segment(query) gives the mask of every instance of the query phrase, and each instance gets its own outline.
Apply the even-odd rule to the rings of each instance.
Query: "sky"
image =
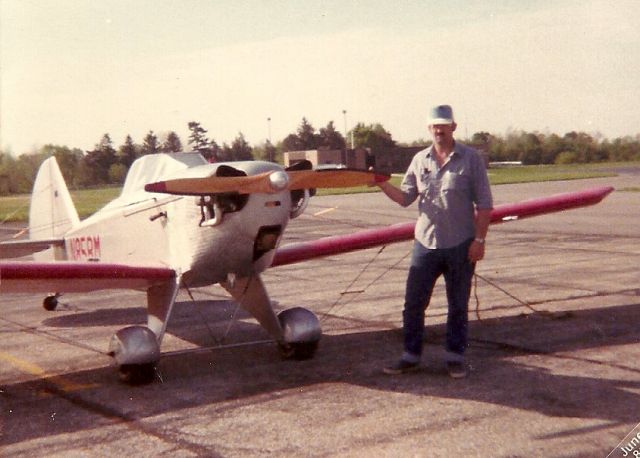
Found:
[[[317,130],[331,122],[343,133],[358,123],[381,123],[398,142],[410,142],[427,137],[426,120],[431,106],[444,103],[453,105],[460,138],[484,130],[501,136],[512,130],[562,134],[574,130],[611,138],[640,134],[640,2],[633,0],[517,0],[419,0],[321,0],[305,1],[281,0],[0,0],[0,147],[18,156],[49,143],[91,150],[107,132],[118,147],[128,134],[139,144],[151,129],[160,136],[174,130],[187,145],[189,121],[198,121],[218,144],[229,143],[241,132],[255,146],[270,138],[275,143],[296,130],[304,116]]]

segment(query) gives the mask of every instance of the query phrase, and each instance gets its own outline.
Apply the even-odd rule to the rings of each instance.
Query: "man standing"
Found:
[[[405,207],[419,199],[419,216],[417,221],[410,269],[407,277],[403,317],[404,351],[398,362],[383,369],[386,374],[401,374],[417,369],[421,358],[424,332],[424,313],[428,305],[437,279],[440,275],[444,275],[448,305],[448,314],[446,330],[446,364],[450,377],[461,378],[467,375],[464,355],[467,345],[468,306],[475,263],[483,258],[485,253],[485,240],[488,229],[493,202],[484,160],[477,151],[454,140],[453,135],[456,128],[452,108],[448,105],[439,105],[432,109],[428,127],[433,139],[433,145],[414,156],[399,189],[388,182],[377,184],[389,198]]]

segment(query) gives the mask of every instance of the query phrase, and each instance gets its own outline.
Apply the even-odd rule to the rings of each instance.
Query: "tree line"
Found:
[[[74,189],[108,185],[121,185],[129,168],[135,159],[147,154],[197,151],[211,162],[259,159],[282,163],[283,153],[287,151],[318,149],[343,149],[347,147],[347,140],[335,127],[333,121],[318,130],[304,117],[297,129],[275,145],[268,140],[252,147],[241,132],[230,144],[224,143],[220,146],[200,123],[195,121],[188,123],[189,135],[186,149],[177,133],[170,132],[161,139],[152,130],[145,136],[141,144],[136,144],[129,134],[120,146],[115,146],[109,134],[105,134],[91,151],[56,145],[45,145],[32,154],[24,154],[16,158],[0,151],[0,194],[30,193],[40,162],[52,155],[56,157],[66,182]],[[570,132],[563,135],[511,131],[503,137],[486,132],[475,133],[470,139],[460,139],[464,143],[468,143],[488,150],[491,161],[520,161],[524,164],[563,164],[614,161],[629,161],[640,160],[640,135],[623,137],[612,140],[587,134],[583,132]],[[420,139],[408,144],[396,143],[389,132],[379,123],[370,124],[358,123],[348,134],[355,147],[369,148],[374,151],[395,146],[408,146],[429,145],[429,141]]]

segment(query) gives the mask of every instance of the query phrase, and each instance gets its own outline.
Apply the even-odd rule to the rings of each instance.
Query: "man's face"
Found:
[[[429,125],[429,130],[431,133],[435,143],[441,145],[450,145],[453,141],[453,133],[456,128],[456,123],[450,124],[441,124]]]

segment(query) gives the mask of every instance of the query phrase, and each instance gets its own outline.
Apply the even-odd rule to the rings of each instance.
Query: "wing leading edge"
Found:
[[[137,266],[94,262],[61,262],[0,262],[0,292],[42,292],[46,293],[57,292],[87,292],[104,289],[138,289],[145,290],[155,285],[163,283],[176,277],[176,272],[172,269],[164,267]]]
[[[326,237],[312,241],[295,243],[278,248],[271,267],[280,266],[317,258],[409,240],[414,238],[415,221],[361,231],[345,235]],[[598,187],[576,192],[564,193],[525,201],[513,204],[505,204],[497,206],[491,211],[491,223],[495,224],[597,204],[613,191],[614,187]]]

